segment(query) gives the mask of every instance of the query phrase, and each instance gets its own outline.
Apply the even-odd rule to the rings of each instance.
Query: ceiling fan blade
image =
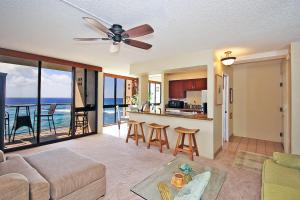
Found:
[[[139,37],[142,36],[153,33],[154,32],[153,28],[149,25],[148,24],[144,24],[128,30],[122,33],[122,36],[127,36],[129,38]]]
[[[89,17],[83,17],[84,20],[90,25],[94,27],[102,32],[107,33],[105,34],[111,33],[109,29],[97,20]]]
[[[147,50],[151,48],[152,46],[152,45],[147,43],[135,40],[129,39],[125,39],[124,42],[125,43],[128,45],[139,48]]]

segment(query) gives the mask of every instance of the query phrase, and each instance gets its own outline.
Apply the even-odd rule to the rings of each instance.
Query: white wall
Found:
[[[285,58],[287,59],[283,59],[281,67],[282,74],[283,92],[282,90],[283,118],[283,142],[284,150],[287,154],[291,152],[291,75],[290,58]]]
[[[300,41],[291,44],[291,110],[292,108],[291,117],[291,152],[294,154],[300,154],[300,101],[300,50]]]
[[[140,106],[147,102],[148,100],[148,84],[149,82],[148,75],[146,74],[139,76],[139,85],[138,90],[139,90],[138,94],[139,98],[138,98],[139,100],[139,104]]]
[[[282,130],[282,118],[280,110],[281,104],[281,90],[280,86],[281,76],[281,60],[276,60],[274,61],[267,61],[235,65],[233,69],[233,103],[234,109],[233,116],[234,120],[233,127],[233,132],[235,136],[239,136],[271,141],[281,142],[280,133]]]

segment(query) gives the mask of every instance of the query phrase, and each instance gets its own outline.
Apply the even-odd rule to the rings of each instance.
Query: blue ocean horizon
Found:
[[[54,119],[56,128],[66,128],[70,126],[71,112],[71,105],[72,99],[70,98],[41,98],[41,105],[42,103],[41,109],[42,113],[47,113],[49,108],[49,104],[57,104],[57,106],[54,115]],[[16,107],[9,107],[13,105],[34,104],[32,105],[37,104],[37,98],[17,98],[7,97],[6,100],[6,112],[9,114],[10,130],[12,129],[15,118]],[[36,112],[37,106],[30,106],[30,114],[32,123],[33,125],[34,119],[34,113]],[[42,120],[41,127],[42,131],[44,130],[48,130],[49,128],[48,121],[46,120]],[[24,127],[23,127],[19,129],[18,129],[16,133],[19,134],[28,132],[28,128]],[[25,109],[20,109],[20,115],[21,115],[25,113]],[[34,127],[35,132],[36,131],[36,127]],[[43,104],[47,104],[48,105],[43,105]]]
[[[71,116],[71,110],[72,98],[41,98],[41,105],[42,103],[41,109],[42,113],[46,113],[49,108],[49,104],[57,104],[56,110],[54,116],[55,126],[58,128],[69,128],[70,124]],[[38,98],[26,98],[6,97],[6,111],[9,115],[10,131],[14,122],[16,109],[10,106],[14,105],[31,104],[37,104]],[[103,115],[104,124],[110,124],[115,123],[115,108],[105,108]],[[114,98],[104,98],[104,105],[114,105]],[[49,128],[48,121],[46,120],[41,122],[41,130],[48,130]],[[34,106],[31,106],[30,109],[31,120],[33,124],[34,118],[34,113],[38,107]],[[28,128],[20,128],[16,133],[28,133]],[[116,100],[117,104],[123,104],[123,98],[117,98]],[[21,109],[19,113],[24,115],[25,109]],[[34,129],[36,130],[36,126]]]

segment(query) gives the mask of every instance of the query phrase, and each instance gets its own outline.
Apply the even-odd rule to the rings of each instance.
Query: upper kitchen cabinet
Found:
[[[185,95],[184,80],[176,80],[172,81],[169,81],[169,98],[185,98]]]
[[[169,81],[169,98],[186,98],[186,91],[196,90],[194,91],[201,90],[206,90],[207,88],[207,78],[200,78],[202,79],[197,79],[179,80],[175,80]]]
[[[194,89],[191,90],[206,90],[207,88],[207,78],[203,78],[201,79],[193,79],[193,81]]]

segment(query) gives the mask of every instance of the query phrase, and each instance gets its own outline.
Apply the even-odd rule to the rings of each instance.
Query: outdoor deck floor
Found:
[[[15,139],[16,140],[9,142],[8,140],[8,136],[5,140],[5,148],[7,149],[35,144],[36,142],[36,138],[33,138],[33,135],[28,133],[24,133],[20,134],[16,134]],[[69,128],[57,128],[56,131],[56,135],[52,129],[52,133],[48,130],[42,131],[40,135],[40,142],[45,142],[70,137],[69,134]],[[80,129],[78,129],[76,133],[78,136],[78,134],[82,134]]]

